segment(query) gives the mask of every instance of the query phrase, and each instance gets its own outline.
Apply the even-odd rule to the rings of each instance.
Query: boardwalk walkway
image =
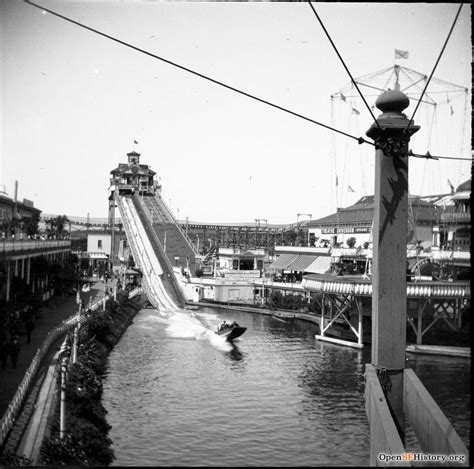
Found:
[[[0,366],[0,416],[3,416],[16,392],[33,358],[50,331],[60,324],[64,320],[75,314],[78,310],[78,305],[75,296],[54,297],[49,306],[42,308],[37,316],[34,329],[32,333],[30,343],[27,343],[26,337],[21,337],[21,348],[16,368],[13,368],[11,361],[8,359],[7,367],[2,369]],[[104,297],[105,293],[105,286],[109,288],[115,285],[115,282],[109,282],[106,286],[102,281],[97,281],[91,284],[90,292],[81,292],[81,297],[85,305],[87,306],[91,297],[93,303]],[[24,428],[15,428],[18,438],[21,438],[21,434]],[[20,417],[18,422],[20,427],[23,419]],[[57,341],[59,345],[61,339]],[[27,420],[23,423],[27,424]]]

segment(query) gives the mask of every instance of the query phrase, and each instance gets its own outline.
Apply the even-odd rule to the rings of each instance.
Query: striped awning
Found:
[[[88,255],[89,258],[92,259],[108,259],[108,256],[103,252],[89,252]]]
[[[298,255],[298,256],[287,268],[287,270],[289,270],[301,272],[305,272],[308,266],[309,266],[314,262],[317,257],[318,256],[312,255]]]
[[[281,254],[274,263],[269,266],[270,268],[277,269],[287,269],[289,265],[297,259],[298,255],[296,254]]]
[[[330,256],[318,256],[305,270],[305,272],[310,273],[317,273],[322,274],[327,272],[330,270],[331,258]]]

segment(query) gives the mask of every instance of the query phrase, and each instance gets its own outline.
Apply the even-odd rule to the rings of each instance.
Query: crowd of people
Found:
[[[13,241],[18,240],[61,240],[70,239],[69,233],[65,234],[60,234],[62,235],[52,233],[48,234],[49,233],[38,234],[40,233],[34,234],[26,234],[22,232],[18,234],[14,233],[9,234],[8,232],[3,231],[1,234],[1,240],[9,240]]]

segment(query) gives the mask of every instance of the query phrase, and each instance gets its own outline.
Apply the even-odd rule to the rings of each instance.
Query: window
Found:
[[[98,249],[102,249],[102,240],[98,240]]]

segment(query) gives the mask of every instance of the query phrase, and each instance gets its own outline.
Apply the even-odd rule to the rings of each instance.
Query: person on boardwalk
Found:
[[[31,340],[31,335],[33,330],[35,326],[35,324],[32,318],[30,317],[28,317],[25,322],[25,330],[27,338],[27,344],[29,344]]]
[[[1,337],[0,338],[0,360],[2,364],[2,369],[6,367],[7,365],[7,361],[9,354],[9,349],[7,337],[3,336]]]
[[[13,368],[16,368],[17,362],[21,347],[19,337],[15,335],[16,336],[13,336],[9,345],[9,355],[10,355]]]

